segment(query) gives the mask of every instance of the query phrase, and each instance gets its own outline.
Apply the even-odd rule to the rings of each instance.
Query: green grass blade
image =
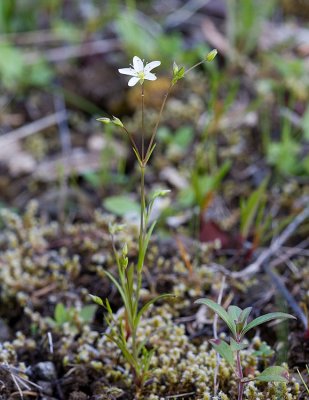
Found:
[[[142,307],[138,313],[134,322],[135,326],[138,326],[141,318],[144,312],[148,311],[147,310],[152,304],[160,299],[168,297],[175,297],[175,295],[171,294],[164,294],[157,296],[150,300]]]

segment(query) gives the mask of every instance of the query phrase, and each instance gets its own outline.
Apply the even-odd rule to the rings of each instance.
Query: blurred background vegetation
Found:
[[[213,64],[205,64],[175,91],[158,134],[161,155],[153,163],[155,173],[163,172],[168,185],[176,187],[174,209],[179,210],[196,205],[201,209],[207,203],[210,193],[222,191],[222,184],[233,187],[233,180],[244,179],[250,186],[240,192],[235,188],[229,204],[247,203],[241,197],[262,185],[266,176],[271,176],[271,181],[288,183],[303,192],[309,174],[308,39],[308,0],[270,0],[266,1],[250,0],[128,1],[66,0],[1,0],[0,5],[0,178],[1,204],[22,209],[31,198],[37,198],[50,215],[59,214],[59,209],[88,210],[110,196],[119,195],[124,188],[129,192],[135,185],[134,168],[122,136],[105,128],[104,134],[95,120],[96,116],[116,115],[128,120],[128,126],[138,134],[139,108],[138,87],[129,92],[124,78],[118,75],[117,68],[128,65],[135,54],[146,60],[160,59],[162,63],[160,78],[154,83],[147,115],[150,125],[167,86],[173,61],[188,67],[201,60],[210,49],[217,48],[220,54]],[[170,172],[166,176],[167,164],[176,169],[179,175],[175,184]]]

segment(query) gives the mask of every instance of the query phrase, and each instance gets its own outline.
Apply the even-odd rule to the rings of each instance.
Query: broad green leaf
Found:
[[[257,318],[252,321],[245,327],[241,333],[243,335],[253,328],[268,321],[276,319],[296,319],[295,317],[289,314],[280,312],[275,312],[273,313],[269,313],[261,316]]]
[[[234,305],[232,305],[228,307],[228,311],[227,312],[231,320],[234,322],[239,320],[239,317],[242,311],[243,310]]]
[[[289,380],[289,375],[288,370],[282,367],[278,366],[273,366],[265,369],[260,375],[255,378],[255,380],[259,381],[268,382],[288,382]]]
[[[246,324],[247,322],[247,320],[251,312],[252,308],[253,307],[248,307],[242,311],[239,317],[239,319],[241,322]]]
[[[110,212],[115,214],[119,216],[123,216],[134,213],[138,215],[140,210],[140,207],[138,203],[127,196],[113,196],[106,198],[103,202],[104,207]]]
[[[94,316],[97,309],[97,306],[93,304],[83,306],[80,312],[80,317],[84,320],[82,321],[88,322],[92,322]]]
[[[90,298],[91,296],[92,301],[99,305],[104,307],[104,304],[101,298],[97,296],[89,294]]]
[[[54,315],[55,320],[58,325],[61,325],[68,321],[69,318],[68,313],[63,303],[58,303],[55,308]]]
[[[190,145],[194,137],[194,135],[192,127],[188,126],[183,126],[178,129],[174,135],[172,144],[179,147],[179,148],[184,150],[188,148]]]
[[[232,338],[230,338],[230,347],[232,351],[240,351],[248,347],[248,344],[246,343],[238,343]]]
[[[234,369],[234,364],[235,360],[234,359],[234,355],[232,350],[230,346],[224,341],[220,339],[211,339],[209,341],[214,348]]]
[[[236,326],[234,322],[223,307],[213,301],[209,299],[198,299],[198,300],[194,302],[198,304],[203,304],[207,306],[220,316],[220,317],[227,325],[235,337],[236,335]]]

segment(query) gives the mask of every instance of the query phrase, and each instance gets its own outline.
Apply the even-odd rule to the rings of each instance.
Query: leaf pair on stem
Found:
[[[280,366],[272,366],[267,368],[259,375],[253,379],[249,379],[243,376],[243,372],[241,364],[240,352],[248,346],[243,341],[245,334],[254,328],[271,320],[296,318],[292,315],[280,312],[268,313],[257,318],[248,323],[248,318],[253,307],[248,307],[243,310],[236,306],[230,305],[227,311],[220,305],[209,299],[199,299],[195,303],[206,305],[216,313],[226,324],[231,332],[230,344],[221,339],[212,339],[210,342],[216,351],[225,359],[235,372],[238,382],[238,400],[242,400],[243,398],[244,385],[252,380],[267,382],[287,382],[289,378],[288,370]]]

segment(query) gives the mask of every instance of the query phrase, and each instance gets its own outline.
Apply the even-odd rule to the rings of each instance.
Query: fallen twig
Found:
[[[285,229],[273,242],[270,247],[261,253],[257,260],[248,266],[243,270],[231,273],[231,276],[236,279],[241,278],[246,278],[251,276],[257,273],[261,270],[262,266],[272,255],[276,253],[294,232],[301,223],[309,217],[309,207],[306,207],[303,211],[296,216],[296,217]]]
[[[77,58],[89,56],[106,53],[121,47],[117,39],[103,39],[101,40],[87,42],[77,45],[64,46],[48,50],[45,52],[31,52],[23,54],[24,62],[27,65],[31,65],[43,59],[49,62],[58,62],[66,60],[73,58]]]
[[[305,330],[309,329],[308,328],[308,320],[306,316],[293,297],[282,281],[279,275],[271,268],[265,268],[266,273],[268,274],[279,292],[280,292],[287,302],[287,303],[297,317],[299,318],[303,325]]]
[[[56,124],[61,120],[65,120],[66,116],[65,112],[59,112],[47,116],[28,124],[14,130],[5,134],[0,136],[0,147],[7,146],[18,140],[22,139],[52,126]]]

